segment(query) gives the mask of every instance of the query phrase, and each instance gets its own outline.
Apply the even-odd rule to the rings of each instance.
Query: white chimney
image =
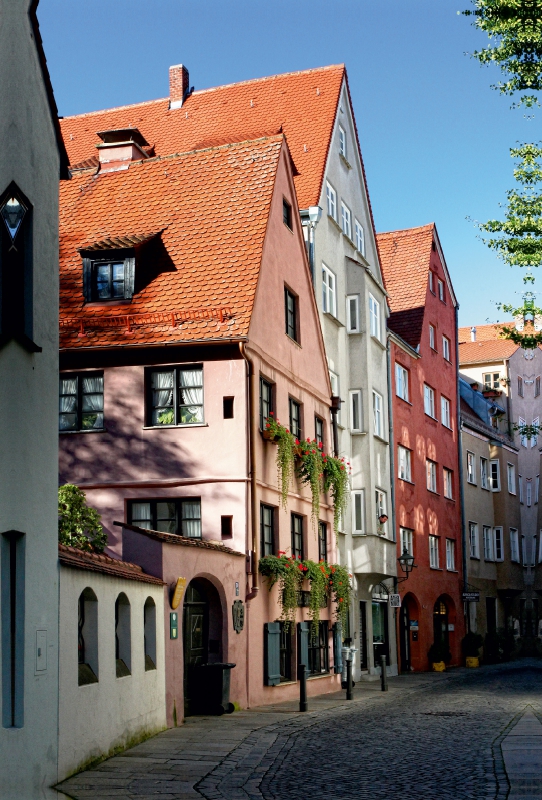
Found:
[[[149,157],[143,148],[149,145],[137,128],[125,128],[99,132],[98,136],[102,139],[102,143],[97,145],[100,165],[100,173],[109,172],[128,169],[131,162],[145,159]]]
[[[471,340],[472,342],[476,342],[476,327],[474,326],[472,327],[471,328]]]

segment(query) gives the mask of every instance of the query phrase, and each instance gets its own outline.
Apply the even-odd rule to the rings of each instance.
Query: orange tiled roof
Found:
[[[512,356],[514,352],[518,349],[518,345],[511,341],[502,339],[475,341],[459,343],[459,365],[501,361]]]
[[[344,64],[251,80],[193,92],[186,100],[181,108],[170,110],[168,98],[65,118],[60,122],[71,165],[81,164],[96,156],[97,131],[136,126],[150,144],[157,157],[223,143],[252,139],[280,131],[284,132],[298,174],[295,181],[299,205],[303,208],[318,204],[328,151],[342,83],[346,75]]]
[[[500,340],[500,332],[504,323],[499,324],[495,324],[475,325],[476,331],[476,342],[484,341],[495,340]],[[471,327],[467,326],[459,327],[458,331],[459,343],[467,342],[471,342]]]
[[[416,347],[420,341],[422,329],[428,281],[428,275],[435,225],[432,223],[424,226],[377,234],[377,244],[386,287],[389,297],[390,312],[389,327],[404,339],[411,346]]]
[[[269,210],[280,153],[285,144],[283,135],[131,163],[129,170],[100,174],[81,173],[60,186],[60,327],[62,348],[237,338],[247,335],[258,278]],[[78,250],[90,243],[134,237],[145,238],[158,231],[162,234],[151,239],[152,256],[136,265],[136,293],[127,305],[84,305],[81,256]]]
[[[135,564],[111,557],[103,553],[88,552],[74,547],[64,545],[59,543],[58,547],[60,563],[64,566],[107,574],[136,581],[161,585],[165,585],[161,579],[145,573],[141,567]]]

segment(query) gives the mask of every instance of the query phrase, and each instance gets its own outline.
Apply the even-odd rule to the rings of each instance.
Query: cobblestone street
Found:
[[[542,798],[542,662],[526,660],[514,664],[483,668],[477,671],[458,670],[444,675],[411,675],[390,680],[390,692],[381,694],[376,683],[356,687],[354,702],[346,703],[342,694],[311,701],[309,714],[297,714],[292,704],[238,713],[226,718],[190,718],[186,724],[157,736],[123,754],[66,781],[59,788],[70,798],[159,798],[165,800],[208,798],[275,800],[322,797],[344,800],[367,798],[374,800],[413,800],[436,797],[453,800],[493,798],[512,800]]]

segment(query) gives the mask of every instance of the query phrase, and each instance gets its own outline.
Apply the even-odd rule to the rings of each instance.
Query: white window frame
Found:
[[[430,568],[435,569],[439,569],[439,536],[429,535],[429,552]]]
[[[518,529],[510,528],[510,560],[515,563],[520,563],[519,540],[519,536]]]
[[[438,285],[438,293],[439,299],[443,302],[445,302],[444,291],[444,283],[441,279],[437,279]]]
[[[429,344],[431,349],[436,350],[435,339],[435,335],[436,331],[434,326],[431,324],[429,324]]]
[[[396,395],[405,401],[409,403],[409,371],[399,363],[395,361],[395,381]],[[403,391],[400,391],[401,387]]]
[[[400,480],[404,480],[408,482],[412,482],[411,455],[411,451],[407,448],[399,444],[398,449],[397,462],[398,460],[398,477]]]
[[[352,432],[363,432],[363,417],[362,394],[362,390],[358,389],[350,390],[349,395],[350,427]]]
[[[346,160],[347,156],[347,143],[346,132],[344,128],[339,124],[339,154],[343,156]]]
[[[437,462],[430,459],[426,459],[426,483],[428,491],[435,493],[437,493]]]
[[[341,200],[341,227],[344,234],[352,241],[352,217],[351,210],[345,202]]]
[[[530,479],[526,479],[526,488],[525,492],[526,498],[526,503],[527,507],[531,507],[532,503],[532,480]]]
[[[326,181],[326,192],[327,212],[329,216],[337,223],[337,192],[329,182],[330,181]]]
[[[435,282],[435,274],[433,270],[429,270],[429,288],[431,292],[435,295],[436,294],[435,289],[434,280]]]
[[[388,523],[378,523],[379,516],[383,515],[387,515],[387,496],[386,492],[380,489],[376,488],[375,490],[375,494],[376,516],[377,522],[383,535],[387,533],[387,529]]]
[[[504,561],[504,543],[503,526],[498,526],[494,528],[494,547],[495,561],[500,562]]]
[[[353,535],[360,535],[365,534],[366,530],[365,521],[365,489],[355,490],[351,491],[352,531]]]
[[[456,571],[455,562],[455,540],[447,538],[446,541],[446,569],[449,571]]]
[[[451,362],[451,356],[450,341],[444,334],[442,337],[442,344],[443,356],[446,361]]]
[[[429,416],[435,420],[435,390],[431,387],[424,383],[424,412]]]
[[[479,559],[480,555],[479,545],[478,530],[478,524],[470,520],[468,524],[469,528],[469,550],[470,558]]]
[[[482,383],[485,391],[499,389],[500,387],[500,373],[483,373],[482,378]],[[489,380],[486,379],[489,377]]]
[[[414,536],[414,531],[411,529],[400,527],[400,546],[401,554],[403,554],[405,549],[409,555],[414,556],[413,544]]]
[[[513,495],[516,495],[516,486],[515,465],[507,461],[507,482],[508,492]]]
[[[527,436],[523,435],[520,436],[520,440],[521,446],[522,446],[526,448],[528,447],[528,443]],[[526,420],[522,417],[518,417],[518,424],[519,426],[523,426],[526,424]]]
[[[493,544],[493,532],[491,527],[483,525],[483,537],[484,559],[486,561],[494,561]]]
[[[337,297],[337,281],[335,273],[322,261],[322,305],[324,313],[328,313],[335,317],[337,316],[337,305],[336,301]]]
[[[480,456],[480,478],[481,482],[480,484],[482,489],[489,489],[489,480],[488,463],[488,459],[484,457]]]
[[[444,497],[448,499],[453,499],[453,471],[448,468],[444,467],[443,470],[443,489]]]
[[[524,502],[523,478],[522,475],[518,475],[519,495],[519,501],[522,505]]]
[[[353,334],[360,333],[361,328],[360,327],[359,300],[359,295],[347,295],[346,300],[347,334]]]
[[[372,393],[373,397],[373,431],[374,435],[383,438],[384,423],[383,416],[384,411],[383,408],[383,397],[377,392],[374,389]]]
[[[476,458],[474,453],[470,451],[467,451],[467,482],[472,485],[476,485]]]
[[[370,334],[379,341],[381,341],[381,325],[380,302],[369,292],[369,305],[370,327]]]
[[[355,232],[355,238],[356,248],[361,255],[365,258],[365,238],[363,225],[359,221],[356,217],[354,226]]]
[[[452,429],[451,408],[451,401],[447,398],[441,394],[441,421],[444,426],[451,430]]]
[[[537,446],[538,440],[538,436],[532,436],[530,439],[530,447],[532,448],[536,446]],[[539,426],[540,420],[539,416],[533,419],[532,423],[533,427],[535,426]]]
[[[500,465],[498,459],[490,459],[490,483],[491,491],[496,492],[501,490],[500,479]],[[496,466],[495,475],[493,468],[494,464]]]

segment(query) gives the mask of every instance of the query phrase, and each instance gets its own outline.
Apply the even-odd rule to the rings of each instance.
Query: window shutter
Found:
[[[273,686],[280,684],[280,622],[273,622],[264,624],[264,685]]]
[[[92,264],[90,258],[83,258],[83,290],[84,298],[86,302],[92,302]]]
[[[340,622],[338,622],[333,625],[333,642],[334,664],[334,673],[339,674],[343,672],[342,655],[342,626]]]
[[[135,281],[135,257],[130,257],[125,259],[124,263],[125,275],[125,294],[124,292],[125,299],[129,299],[131,300],[134,293]]]
[[[298,623],[298,665],[304,664],[307,672],[309,668],[309,646],[310,622],[305,621]]]

